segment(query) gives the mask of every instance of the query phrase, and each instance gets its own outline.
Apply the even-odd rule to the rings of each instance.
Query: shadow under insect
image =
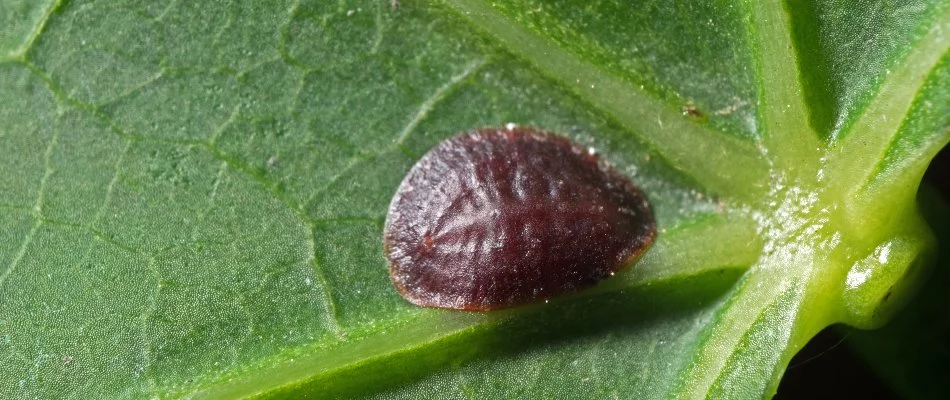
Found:
[[[610,336],[622,336],[672,321],[693,318],[699,312],[712,311],[742,274],[742,268],[725,267],[720,269],[710,269],[698,275],[672,278],[663,281],[606,292],[584,291],[548,302],[499,311],[477,313],[442,310],[448,318],[459,315],[477,319],[472,328],[417,348],[406,349],[379,357],[324,376],[317,380],[304,384],[313,398],[352,398],[364,396],[397,397],[400,389],[443,374],[456,374],[458,370],[481,363],[506,362],[531,353],[566,346],[584,346]]]

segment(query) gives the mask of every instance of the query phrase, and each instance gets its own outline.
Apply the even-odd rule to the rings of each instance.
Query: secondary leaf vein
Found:
[[[63,0],[57,0],[45,10],[44,14],[38,22],[34,29],[24,43],[18,48],[7,55],[9,59],[21,60],[25,59],[26,54],[40,36],[44,31],[53,14],[60,9],[64,2]]]
[[[415,114],[399,133],[395,141],[395,145],[402,145],[407,139],[411,133],[415,131],[419,123],[425,119],[437,103],[443,99],[464,80],[477,71],[487,63],[483,60],[475,60],[468,64],[462,72],[453,76],[428,97],[420,106]]]
[[[543,74],[555,80],[594,107],[603,111],[651,148],[674,168],[693,178],[707,189],[718,195],[753,199],[766,190],[768,167],[751,144],[699,125],[683,117],[679,111],[661,103],[643,91],[619,78],[606,73],[595,66],[538,35],[520,27],[518,23],[495,9],[483,0],[442,0],[453,10],[489,35],[500,45],[532,65]],[[726,170],[721,166],[731,166]]]
[[[848,194],[852,193],[868,182],[889,145],[898,132],[917,94],[933,69],[950,50],[950,6],[936,20],[928,31],[898,67],[889,71],[878,92],[847,134],[841,139],[835,142],[829,152],[826,170],[830,171],[830,182],[843,187],[843,193]]]
[[[16,270],[23,258],[29,245],[37,232],[43,223],[43,212],[44,192],[48,184],[48,181],[53,172],[52,163],[52,154],[58,141],[60,130],[55,130],[50,140],[44,155],[45,165],[44,173],[39,183],[35,202],[32,208],[32,211],[35,222],[32,228],[24,238],[16,254],[7,267],[0,276],[0,287],[2,287],[10,275]]]

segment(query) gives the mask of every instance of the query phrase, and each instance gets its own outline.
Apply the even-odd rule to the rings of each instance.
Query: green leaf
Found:
[[[928,162],[950,139],[950,3],[935,0],[902,2],[718,1],[631,4],[609,1],[349,1],[144,2],[16,1],[0,2],[0,271],[0,398],[599,398],[754,398],[771,396],[789,359],[816,331],[837,322],[863,328],[881,326],[909,298],[934,253],[937,243],[917,209],[916,190]],[[591,290],[536,305],[498,312],[474,313],[416,308],[400,298],[389,281],[380,238],[387,205],[402,177],[426,150],[456,132],[511,122],[551,130],[593,147],[646,191],[659,223],[657,242],[637,264]]]

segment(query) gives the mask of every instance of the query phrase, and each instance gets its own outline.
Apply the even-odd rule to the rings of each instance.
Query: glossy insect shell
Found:
[[[510,307],[533,302],[593,285],[628,264],[643,253],[655,237],[655,219],[643,193],[630,181],[589,151],[566,138],[528,128],[479,129],[461,134],[442,142],[422,157],[403,180],[390,204],[384,232],[384,247],[394,285],[405,298],[416,305],[468,310],[489,310]]]

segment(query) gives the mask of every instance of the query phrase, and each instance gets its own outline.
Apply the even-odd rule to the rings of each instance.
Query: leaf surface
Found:
[[[236,1],[215,6],[193,2],[0,1],[0,223],[0,398],[279,398],[283,397],[474,398],[754,398],[771,396],[788,360],[815,332],[837,321],[864,328],[882,325],[910,294],[936,243],[916,207],[915,191],[930,158],[950,140],[950,6],[945,2],[651,2],[634,5],[613,1],[565,2],[457,0],[384,2]],[[380,241],[388,202],[404,174],[430,147],[459,131],[508,123],[529,125],[568,136],[595,149],[647,192],[658,222],[658,241],[638,263],[593,289],[543,304],[500,312],[472,313],[416,308],[400,298],[390,283]]]

